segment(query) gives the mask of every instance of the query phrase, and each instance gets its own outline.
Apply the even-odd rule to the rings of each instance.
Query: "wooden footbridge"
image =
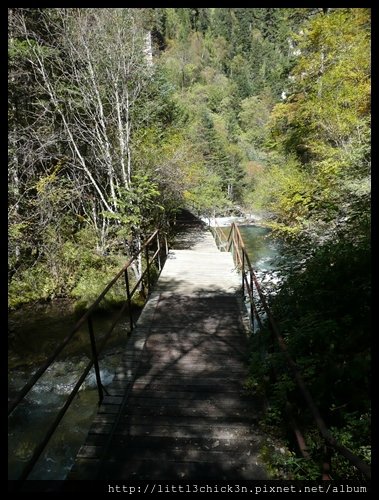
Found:
[[[179,231],[173,248],[167,253],[167,245],[156,230],[144,243],[140,252],[145,256],[143,274],[131,290],[129,271],[138,256],[132,257],[107,286],[67,336],[8,406],[8,416],[13,412],[82,326],[87,322],[92,352],[92,356],[69,396],[16,481],[18,485],[27,479],[90,371],[94,366],[101,405],[85,440],[81,447],[65,484],[73,480],[94,479],[115,480],[124,479],[189,480],[210,479],[219,480],[270,479],[259,457],[267,438],[258,431],[259,402],[243,389],[248,372],[249,336],[256,322],[262,327],[261,313],[265,312],[272,335],[272,349],[279,349],[327,446],[344,456],[367,478],[371,477],[370,466],[334,438],[328,429],[270,312],[237,227],[233,225],[226,243],[219,233],[218,242],[234,250],[234,260],[231,253],[219,251],[212,234],[202,222],[185,212],[186,216],[178,223]],[[130,333],[122,360],[111,385],[102,387],[98,356],[126,308],[130,311]],[[120,279],[125,281],[126,300],[101,342],[96,339],[92,319],[93,314],[108,292]],[[146,286],[149,290],[149,298],[136,324],[132,320],[131,299],[138,289]],[[309,458],[304,439],[291,416],[294,432],[300,452],[305,458]],[[153,289],[151,283],[155,268],[160,278]],[[244,305],[242,296],[249,305],[249,315]],[[326,472],[322,478],[331,479]]]
[[[247,336],[238,295],[240,281],[230,253],[219,251],[211,232],[204,229],[200,222],[193,218],[182,224],[183,231],[169,254],[159,279],[130,338],[120,367],[103,400],[85,443],[81,448],[68,479],[132,479],[263,479],[267,477],[258,457],[262,440],[254,424],[257,403],[245,394],[243,386],[247,373]]]

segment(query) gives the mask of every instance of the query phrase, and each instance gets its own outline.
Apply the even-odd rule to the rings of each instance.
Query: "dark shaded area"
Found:
[[[240,316],[236,297],[224,295],[207,296],[201,292],[190,296],[176,296],[163,291],[160,297],[143,351],[139,355],[130,348],[124,356],[123,363],[91,429],[86,442],[68,479],[102,478],[110,479],[265,479],[267,474],[257,463],[257,454],[261,446],[261,437],[254,433],[254,421],[257,417],[260,402],[246,395],[243,385],[248,370],[247,363],[248,342]],[[128,390],[126,405],[119,414],[120,406]],[[104,455],[104,447],[113,431],[113,435]],[[134,383],[130,384],[130,372],[135,372]],[[138,334],[133,340],[133,334],[130,340],[138,345]]]
[[[176,216],[176,220],[173,232],[173,240],[172,245],[177,250],[184,250],[191,249],[193,245],[202,239],[202,233],[208,227],[204,222],[189,211],[185,209],[181,209]]]
[[[370,463],[371,429],[371,254],[368,241],[356,242],[342,240],[328,243],[316,249],[306,263],[300,264],[289,271],[286,281],[277,295],[271,298],[271,310],[285,338],[287,347],[299,370],[326,424],[333,436],[366,462]],[[285,419],[283,412],[287,399],[292,402],[294,415],[303,432],[313,458],[320,461],[325,460],[324,440],[315,432],[315,423],[303,396],[289,375],[288,365],[275,342],[271,343],[271,334],[268,328],[261,333],[266,338],[267,348],[272,351],[270,358],[276,374],[276,380],[270,378],[271,365],[252,364],[251,370],[254,377],[262,383],[265,377],[268,381],[265,390],[270,400],[272,415]],[[334,479],[360,479],[359,473],[336,451],[331,460]]]

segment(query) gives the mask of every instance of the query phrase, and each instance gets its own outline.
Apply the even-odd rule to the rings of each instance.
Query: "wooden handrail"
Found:
[[[245,287],[250,301],[252,314],[250,320],[253,328],[254,322],[254,314],[262,328],[262,322],[259,316],[254,297],[252,288],[245,279],[246,273],[250,273],[251,283],[255,285],[260,301],[268,319],[269,325],[286,360],[302,395],[324,440],[332,447],[350,461],[350,463],[363,473],[366,478],[371,479],[371,467],[346,447],[338,442],[331,434],[326,425],[306,385],[298,367],[289,352],[284,339],[280,332],[279,328],[275,321],[268,305],[260,284],[252,266],[242,237],[238,227],[233,221],[227,240],[229,244],[228,250],[234,250],[233,255],[237,266],[241,271],[246,285],[242,287],[244,293]]]
[[[8,411],[8,415],[15,409],[20,402],[31,389],[46,370],[53,362],[79,329],[94,311],[106,294],[137,258],[140,253],[148,246],[159,233],[157,229],[144,243],[138,253],[130,259],[127,262],[111,281],[108,284],[88,309],[78,321],[69,334],[60,344],[43,364],[25,385],[14,400],[9,404]],[[138,286],[142,280],[142,276],[137,284]],[[131,297],[133,295],[136,289],[136,287],[131,294]]]
[[[8,411],[8,415],[10,415],[27,394],[70,341],[78,330],[84,323],[87,319],[92,349],[92,358],[89,362],[79,378],[75,386],[69,395],[65,403],[48,429],[43,439],[36,447],[31,458],[24,467],[18,479],[21,481],[25,480],[30,473],[51,438],[93,365],[95,365],[97,383],[99,395],[99,403],[101,402],[103,390],[98,365],[98,355],[104,348],[108,339],[127,306],[128,306],[131,319],[130,324],[130,329],[133,330],[133,323],[131,315],[131,299],[147,274],[147,280],[150,288],[151,279],[150,272],[150,266],[158,258],[158,267],[161,271],[161,264],[160,253],[162,249],[166,250],[164,258],[167,256],[168,249],[166,236],[164,239],[164,244],[162,247],[159,242],[160,230],[155,230],[152,234],[143,244],[139,252],[130,259],[107,285],[90,307],[79,320],[65,339],[60,344],[43,364],[25,385],[14,400],[9,404]],[[103,339],[99,350],[96,350],[92,322],[92,314],[101,301],[122,275],[125,275],[125,282],[127,298],[112,324]],[[133,263],[143,251],[145,253],[146,261],[146,268],[142,273],[139,279],[131,292],[129,286],[128,271]],[[156,239],[158,248],[150,258],[148,251],[149,246]]]

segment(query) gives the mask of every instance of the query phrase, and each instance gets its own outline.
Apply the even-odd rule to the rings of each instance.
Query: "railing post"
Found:
[[[134,327],[133,320],[132,309],[131,298],[129,281],[128,274],[128,269],[126,269],[124,273],[126,289],[127,301],[128,305],[128,309],[130,325],[130,331],[132,331]]]
[[[161,250],[160,245],[159,232],[157,235],[157,253],[158,263],[158,267],[159,273],[161,270],[161,259],[160,254]]]
[[[168,248],[168,244],[166,235],[164,235],[165,250],[166,256],[167,257],[169,251]]]
[[[244,299],[245,295],[245,254],[246,253],[242,252],[242,270],[241,268],[242,274],[242,296]]]
[[[88,318],[88,327],[91,344],[91,347],[93,360],[95,371],[97,385],[99,397],[99,405],[100,405],[103,399],[103,393],[101,380],[97,353],[95,340],[93,328],[92,318],[91,314]]]
[[[331,466],[332,450],[329,446],[325,444],[324,447],[324,455],[322,475],[322,480],[331,480]]]
[[[233,260],[234,261],[235,250],[234,245],[235,247],[234,240],[234,222],[232,225],[231,234],[231,238],[230,247]]]
[[[250,283],[251,297],[250,302],[251,322],[251,330],[254,335],[254,293],[252,273],[251,267],[249,270],[250,279]]]
[[[146,265],[147,275],[148,293],[150,293],[151,287],[150,272],[150,268],[149,255],[148,246],[146,246],[145,251]]]

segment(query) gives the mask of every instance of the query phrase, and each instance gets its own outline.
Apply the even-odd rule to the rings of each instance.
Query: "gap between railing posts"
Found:
[[[220,226],[218,226],[216,219],[213,226],[209,226],[213,235],[214,235],[216,242],[217,247],[222,251],[228,250],[226,249],[227,243],[227,239],[225,235]]]
[[[155,261],[159,275],[168,253],[168,245],[166,235],[159,230],[155,230],[152,234],[143,244],[139,252],[131,258],[108,284],[67,336],[25,385],[14,400],[8,405],[8,416],[13,412],[45,372],[71,340],[82,325],[87,321],[92,357],[68,397],[66,401],[47,431],[44,438],[36,447],[30,459],[26,464],[18,479],[20,482],[27,478],[58,426],[93,365],[94,365],[99,398],[99,406],[102,400],[104,388],[101,381],[101,375],[98,361],[98,357],[104,348],[114,328],[127,307],[130,320],[130,333],[134,327],[132,304],[132,299],[136,291],[146,278],[148,285],[148,295],[151,291],[152,283],[151,269]],[[126,294],[126,299],[123,305],[115,317],[114,321],[102,340],[100,347],[97,350],[92,318],[94,312],[101,301],[120,278],[124,275]],[[143,252],[146,260],[146,266],[131,291],[128,271],[141,252]],[[153,256],[149,255],[149,249],[153,245]],[[164,240],[162,246],[160,239]]]

